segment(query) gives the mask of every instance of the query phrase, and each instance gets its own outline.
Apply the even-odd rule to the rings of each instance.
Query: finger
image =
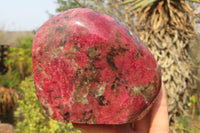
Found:
[[[114,126],[116,133],[134,133],[132,126],[132,123],[126,123],[128,124],[124,124],[116,125]]]
[[[148,133],[149,132],[150,122],[150,117],[149,112],[148,114],[144,116],[145,117],[140,120],[134,122],[134,130],[139,133]]]
[[[169,131],[169,122],[167,106],[167,102],[166,91],[164,86],[163,83],[157,100],[153,106],[151,112],[151,117],[150,124],[151,122],[150,129],[150,133],[168,133]]]
[[[115,130],[114,126],[112,125],[96,125],[82,124],[73,123],[73,125],[75,128],[80,130],[84,133],[116,133]]]

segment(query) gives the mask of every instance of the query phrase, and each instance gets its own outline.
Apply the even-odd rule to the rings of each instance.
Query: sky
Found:
[[[58,6],[56,3],[57,0],[0,0],[0,29],[2,29],[8,31],[27,31],[34,30],[38,28],[45,22],[49,19],[49,15],[48,15],[47,11],[52,14],[56,14],[56,12],[55,11]]]
[[[51,13],[52,14],[56,14],[56,12],[55,11],[58,6],[56,3],[57,0],[0,0],[0,29],[2,29],[8,31],[27,31],[34,30],[38,29],[41,25],[49,19],[49,16],[47,12]],[[200,32],[200,27],[198,31]]]

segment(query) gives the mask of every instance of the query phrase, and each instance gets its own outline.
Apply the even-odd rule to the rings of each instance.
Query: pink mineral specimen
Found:
[[[46,116],[53,119],[65,122],[97,124],[119,124],[131,122],[143,116],[148,111],[159,92],[161,85],[161,73],[154,57],[138,38],[138,37],[127,28],[109,16],[100,12],[94,10],[82,8],[68,10],[48,20],[36,33],[33,43],[32,52],[34,79],[36,91],[40,104]]]

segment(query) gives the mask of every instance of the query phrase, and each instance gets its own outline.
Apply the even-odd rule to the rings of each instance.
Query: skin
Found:
[[[162,133],[169,133],[169,125],[167,105],[166,90],[163,84],[160,92],[158,96],[157,103],[156,101],[152,108],[152,109],[143,119],[136,121],[132,124],[113,125],[95,125],[81,124],[73,123],[73,126],[78,129],[82,131],[84,133]]]

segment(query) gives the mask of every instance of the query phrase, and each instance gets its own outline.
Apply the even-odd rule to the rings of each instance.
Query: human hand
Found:
[[[73,123],[73,126],[78,129],[82,131],[84,133],[169,133],[169,124],[168,115],[167,104],[166,91],[164,85],[162,85],[160,92],[157,98],[158,98],[154,105],[153,105],[152,109],[143,119],[136,121],[133,123],[118,125],[97,125],[81,124]]]

